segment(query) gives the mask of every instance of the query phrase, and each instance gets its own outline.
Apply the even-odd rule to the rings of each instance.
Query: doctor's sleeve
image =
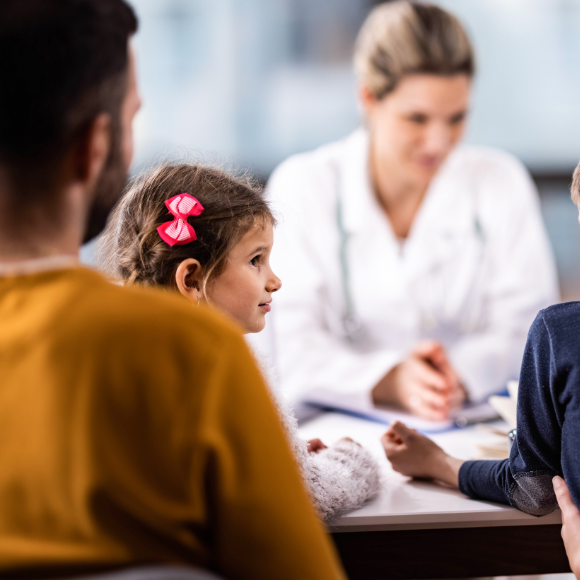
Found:
[[[524,168],[512,161],[509,171],[488,176],[487,182],[483,179],[482,209],[486,250],[483,272],[484,276],[479,286],[483,323],[465,334],[450,350],[449,355],[472,400],[484,400],[489,395],[504,389],[507,381],[518,376],[528,328],[540,310],[558,301],[558,288],[553,257],[542,220],[537,193]]]
[[[282,289],[275,299],[272,321],[275,340],[276,361],[281,388],[288,401],[298,401],[308,390],[323,389],[339,393],[368,393],[390,369],[401,361],[405,353],[387,350],[367,353],[359,352],[349,345],[341,335],[341,328],[329,328],[329,318],[339,327],[342,313],[330,306],[332,285],[340,286],[340,278],[328,280],[325,260],[338,262],[338,237],[335,220],[334,199],[330,194],[326,200],[324,195],[328,190],[328,183],[318,174],[306,178],[285,164],[275,172],[268,185],[268,192],[272,199],[279,223],[276,229],[272,258],[273,269],[282,280]]]

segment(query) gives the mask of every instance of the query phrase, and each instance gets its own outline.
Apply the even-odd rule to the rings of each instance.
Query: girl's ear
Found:
[[[203,274],[201,265],[197,260],[190,258],[181,262],[178,267],[175,276],[177,287],[180,293],[197,306],[202,299],[203,295],[201,290]]]

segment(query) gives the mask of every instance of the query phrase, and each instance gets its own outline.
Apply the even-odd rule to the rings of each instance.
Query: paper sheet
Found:
[[[402,411],[385,407],[377,407],[371,403],[368,393],[354,394],[338,394],[329,390],[317,389],[310,392],[301,399],[304,403],[357,415],[375,421],[388,424],[398,420],[405,423],[408,427],[416,429],[424,433],[435,433],[477,422],[492,420],[498,416],[497,412],[487,403],[465,406],[451,420],[441,421],[434,421],[423,419]]]
[[[516,402],[512,397],[498,396],[491,396],[489,399],[489,403],[495,408],[498,413],[508,424],[511,429],[515,429],[517,420],[517,406]]]

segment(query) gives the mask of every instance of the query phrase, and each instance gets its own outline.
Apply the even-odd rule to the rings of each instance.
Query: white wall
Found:
[[[159,155],[192,152],[208,159],[220,159],[266,175],[285,157],[344,135],[359,123],[350,58],[354,36],[370,5],[368,0],[133,0],[141,21],[136,43],[144,107],[137,122],[137,166],[149,163]],[[580,156],[580,0],[439,0],[439,4],[453,10],[466,25],[477,49],[478,66],[469,141],[497,146],[515,153],[535,171],[568,170]]]

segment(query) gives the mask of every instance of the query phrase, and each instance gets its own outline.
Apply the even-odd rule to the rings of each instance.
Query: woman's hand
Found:
[[[553,480],[554,489],[559,506],[562,512],[562,520],[563,524],[561,533],[569,560],[571,569],[577,578],[580,578],[580,513],[573,502],[566,484],[562,478],[555,476]]]
[[[312,439],[307,442],[308,448],[308,452],[311,453],[317,453],[320,451],[328,448],[320,439],[316,438]]]
[[[458,474],[463,461],[450,457],[436,444],[431,440],[420,434],[416,430],[407,428],[403,423],[395,422],[386,433],[382,436],[381,441],[387,457],[395,471],[407,476],[426,479],[434,479],[448,484],[454,487],[458,488]]]
[[[465,392],[455,371],[449,362],[442,344],[435,341],[426,341],[418,344],[403,362],[393,368],[372,391],[373,400],[375,404],[395,404],[420,416],[433,420],[446,420],[452,412],[461,406],[465,400]]]

